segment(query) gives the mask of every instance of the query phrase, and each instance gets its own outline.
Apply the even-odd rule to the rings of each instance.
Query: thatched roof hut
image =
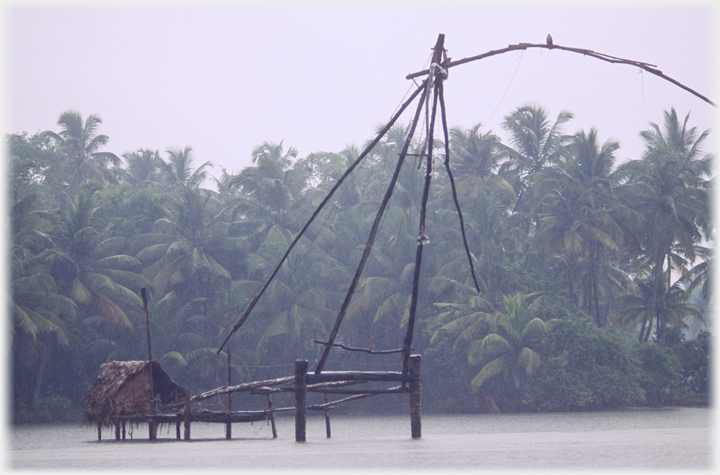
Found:
[[[111,425],[110,417],[114,415],[148,414],[152,413],[152,400],[158,393],[163,405],[176,403],[184,401],[188,394],[186,390],[174,382],[157,361],[111,361],[101,365],[96,379],[89,387],[83,397],[83,403],[86,409],[83,419],[84,423]]]

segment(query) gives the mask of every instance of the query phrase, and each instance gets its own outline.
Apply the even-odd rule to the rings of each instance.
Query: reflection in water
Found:
[[[158,442],[148,443],[147,425],[136,426],[126,442],[114,442],[114,430],[103,430],[103,442],[98,442],[95,427],[65,426],[22,426],[14,429],[10,436],[10,463],[13,468],[225,468],[383,468],[710,468],[710,409],[683,408],[589,413],[472,415],[423,415],[423,439],[411,440],[409,415],[368,417],[356,416],[332,416],[332,439],[325,439],[325,422],[322,416],[308,417],[306,443],[294,443],[294,420],[292,416],[278,418],[278,439],[273,440],[269,423],[233,424],[233,441],[224,440],[225,428],[220,424],[193,423],[191,443],[175,440],[175,428],[164,426],[158,431]]]

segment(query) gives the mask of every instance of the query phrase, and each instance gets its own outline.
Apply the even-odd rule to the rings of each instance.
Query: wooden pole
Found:
[[[181,422],[179,421],[177,422],[176,423],[176,439],[179,440],[181,439],[181,432],[180,428],[181,426]]]
[[[120,440],[120,421],[116,419],[114,422],[115,430],[115,440],[118,441]]]
[[[421,373],[422,355],[411,355],[409,362],[409,374],[411,378],[410,389],[410,404],[411,426],[411,438],[421,438],[421,394],[422,390],[421,379]]]
[[[269,413],[269,418],[271,423],[273,439],[277,438],[277,433],[275,421],[275,415],[274,406],[271,397],[270,393],[265,394],[267,397]]]
[[[227,353],[227,386],[230,387],[232,383],[231,382],[231,356],[230,349],[228,346]],[[226,409],[229,414],[232,410],[232,393],[226,393]],[[232,437],[232,424],[229,418],[226,424],[226,439],[230,440]]]
[[[427,203],[429,195],[432,173],[433,133],[439,92],[437,84],[443,82],[438,73],[428,79],[434,79],[432,114],[430,118],[428,130],[427,145],[426,173],[420,210],[420,219],[411,297],[406,335],[403,344],[403,375],[408,375],[408,362],[412,349],[412,344],[419,292],[419,283],[424,245],[428,242],[425,232],[425,220]],[[439,34],[434,50],[432,64],[437,65],[441,63],[444,47],[444,34]],[[427,83],[429,88],[431,83]]]
[[[413,120],[410,125],[406,140],[398,158],[395,169],[388,185],[384,196],[377,212],[361,257],[333,327],[328,337],[328,343],[325,347],[321,355],[314,374],[320,374],[324,366],[339,330],[340,325],[350,304],[354,292],[364,268],[372,250],[375,238],[381,221],[400,175],[400,172],[412,141],[420,116],[427,93],[427,88],[423,87],[423,92],[418,104]]]
[[[149,316],[147,304],[147,294],[145,286],[140,288],[146,324],[146,330],[148,350],[148,359],[150,380],[151,392],[151,400],[152,413],[155,414],[155,405],[152,401],[155,397],[154,386],[154,379],[152,365],[152,359],[151,344],[149,322]],[[156,427],[155,420],[151,418],[149,422],[149,439],[153,442],[156,438]]]
[[[306,442],[306,400],[307,390],[306,383],[307,377],[308,361],[304,359],[299,359],[295,361],[294,387],[295,399],[295,434],[296,442]]]
[[[152,361],[151,342],[150,336],[149,319],[148,309],[147,305],[147,301],[146,288],[142,286],[141,291],[141,295],[143,304],[144,312],[146,323],[146,328],[148,351],[148,361]]]
[[[185,401],[184,414],[184,440],[190,441],[190,438],[191,410],[190,399],[186,397]]]
[[[158,425],[154,418],[151,418],[149,422],[149,437],[150,441],[154,441],[156,440],[157,432],[157,425]]]
[[[326,405],[325,410],[324,408],[325,415],[326,433],[326,437],[331,438],[330,412],[330,406],[326,404],[329,402],[329,395],[326,391],[326,393],[324,393],[324,401]]]
[[[237,331],[247,318],[257,302],[263,294],[295,245],[300,239],[323,208],[343,182],[370,152],[375,146],[385,135],[406,109],[418,95],[426,89],[422,84],[409,97],[397,110],[391,118],[377,134],[375,138],[366,147],[336,182],[316,208],[312,215],[303,227],[297,234],[279,261],[276,267],[258,293],[251,299],[250,303],[238,321],[231,330],[219,347],[216,353],[219,353],[227,342],[232,334]]]
[[[98,422],[97,427],[98,439],[100,442],[102,436],[101,435],[101,422]]]
[[[122,423],[122,440],[125,441],[126,439],[126,422],[123,418]]]

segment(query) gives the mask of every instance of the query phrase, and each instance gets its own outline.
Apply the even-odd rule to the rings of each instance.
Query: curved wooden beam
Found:
[[[715,103],[708,98],[689,87],[666,75],[661,71],[655,65],[638,61],[621,58],[585,49],[563,46],[555,44],[542,44],[520,43],[499,49],[493,50],[474,56],[453,61],[449,60],[442,64],[445,69],[496,55],[518,50],[525,50],[532,48],[558,49],[588,56],[611,63],[635,66],[668,81],[692,94],[713,106],[718,107]],[[428,74],[429,70],[425,69],[414,73],[408,74],[405,79],[411,79]]]

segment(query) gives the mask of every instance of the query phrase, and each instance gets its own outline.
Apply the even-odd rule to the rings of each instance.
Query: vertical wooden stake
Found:
[[[275,415],[274,406],[271,397],[270,393],[267,393],[267,397],[269,413],[269,417],[271,424],[273,439],[277,438],[277,434],[275,420]]]
[[[98,439],[99,441],[102,440],[101,437],[101,424],[99,421],[97,427]]]
[[[190,440],[191,409],[190,400],[189,398],[185,398],[184,419],[184,440]]]
[[[229,414],[232,410],[232,394],[228,392],[226,396],[226,409],[228,413],[228,421],[226,424],[226,439],[230,440],[232,437],[232,424],[229,418]],[[231,358],[230,349],[228,346],[227,353],[227,387],[231,386]]]
[[[126,422],[123,418],[122,423],[122,440],[125,441],[126,439]]]
[[[409,361],[408,369],[411,380],[410,385],[410,404],[411,426],[411,438],[421,438],[421,393],[422,389],[421,380],[421,373],[422,355],[411,355]]]
[[[307,389],[306,385],[307,377],[308,361],[303,359],[299,359],[295,361],[294,387],[295,401],[295,432],[296,442],[306,442],[306,395]]]
[[[120,440],[120,421],[117,419],[116,418],[114,422],[115,430],[115,440],[118,441]]]
[[[330,409],[328,405],[324,410],[325,414],[326,432],[326,437],[331,439],[330,411]],[[328,393],[324,393],[324,402],[327,404],[329,401],[329,397]]]
[[[176,423],[176,439],[179,440],[181,439],[181,431],[180,429],[181,423],[182,422],[178,421]]]
[[[146,323],[146,329],[148,349],[148,361],[152,361],[151,342],[150,338],[149,319],[147,304],[147,300],[146,289],[145,287],[141,287],[141,295]]]

